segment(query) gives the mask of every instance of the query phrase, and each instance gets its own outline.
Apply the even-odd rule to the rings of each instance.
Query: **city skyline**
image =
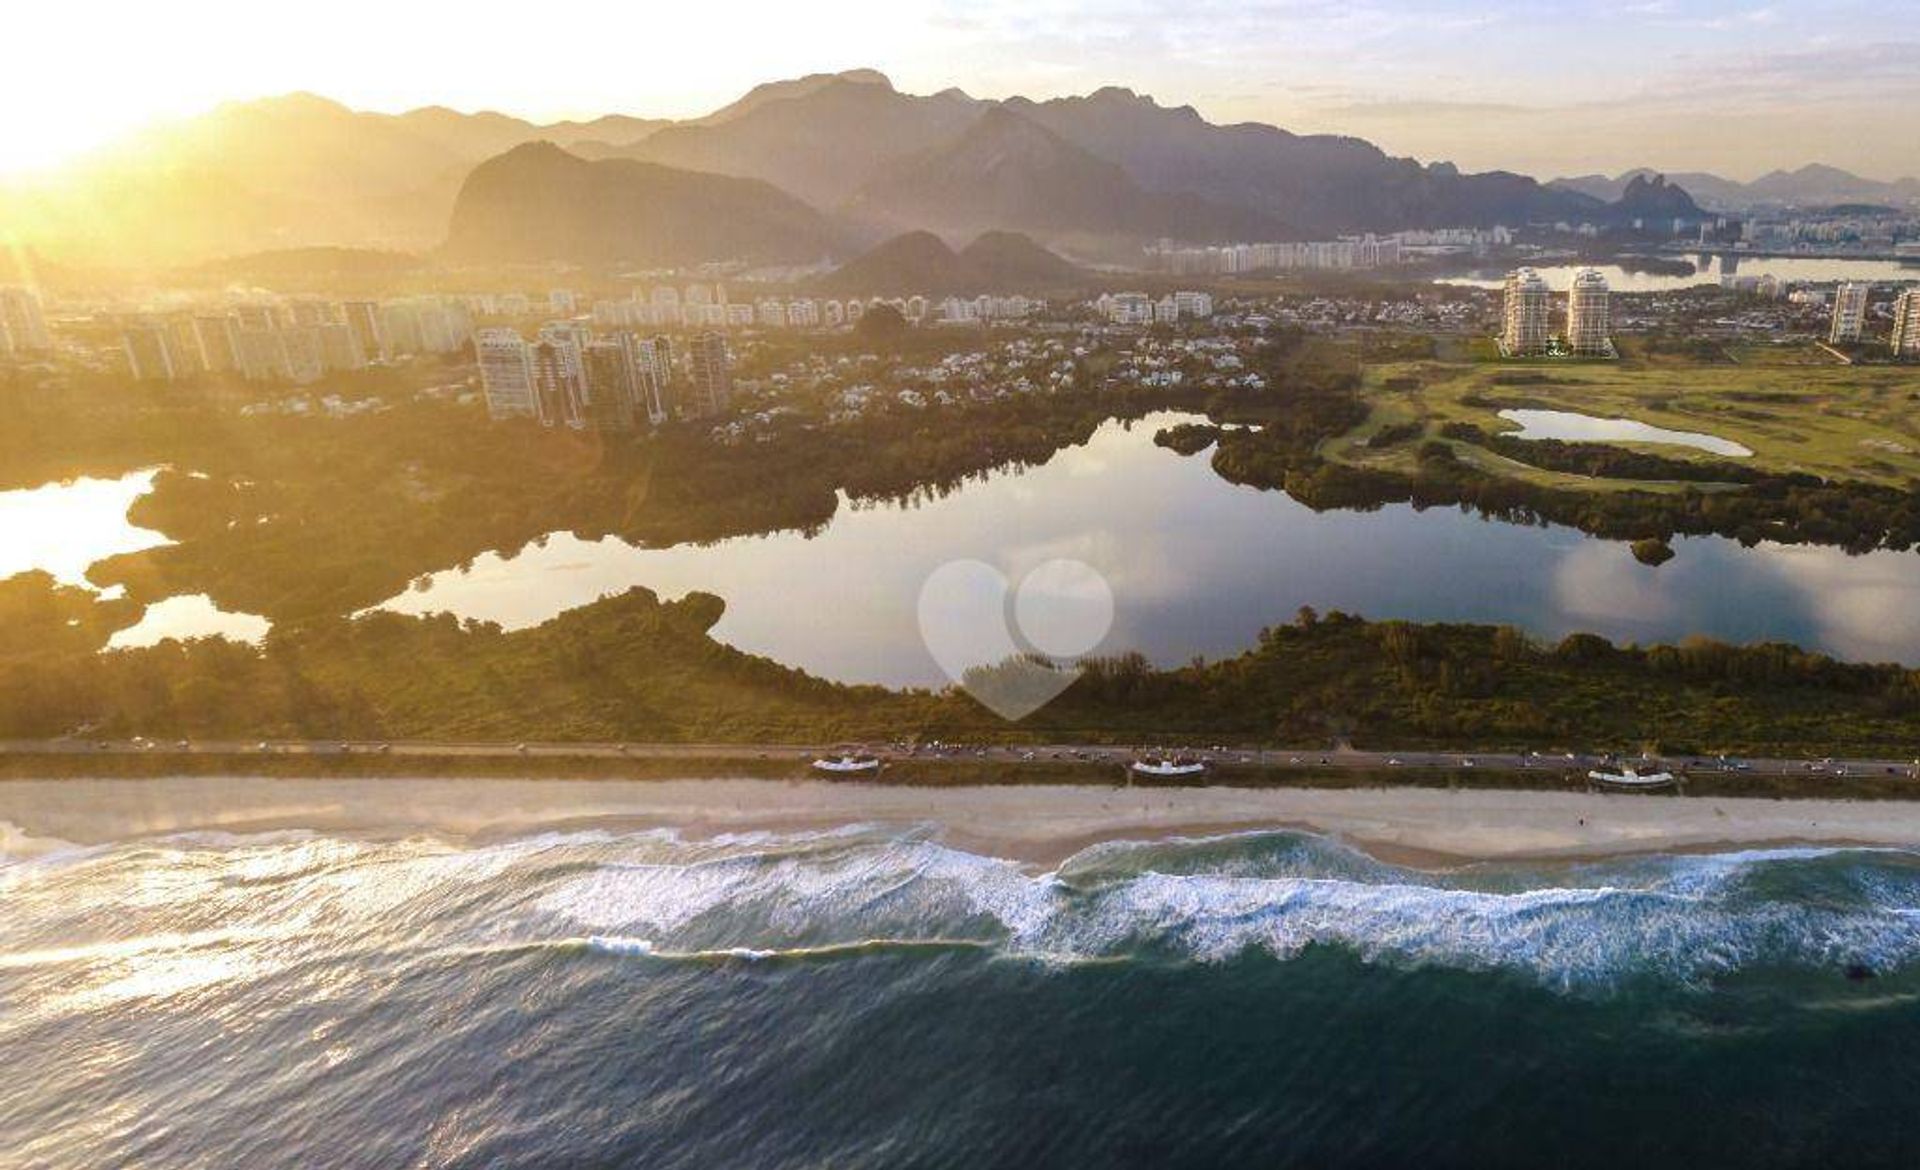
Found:
[[[1292,0],[1247,5],[1063,4],[850,3],[829,23],[804,10],[753,6],[754,36],[729,36],[739,11],[673,9],[637,16],[597,1],[577,5],[576,22],[716,50],[652,55],[642,72],[627,65],[628,37],[579,38],[562,69],[513,68],[522,45],[487,22],[346,0],[343,12],[291,45],[270,31],[218,20],[217,5],[191,2],[162,12],[132,5],[108,6],[123,35],[102,42],[71,12],[42,7],[15,16],[16,44],[31,46],[0,79],[0,101],[50,112],[13,133],[0,152],[0,175],[49,167],[115,141],[153,121],[192,117],[222,103],[306,90],[378,113],[437,105],[548,120],[616,113],[665,118],[699,117],[762,82],[827,70],[876,67],[911,93],[958,87],[980,98],[1055,97],[1121,84],[1220,122],[1267,121],[1294,131],[1365,136],[1393,154],[1549,177],[1640,167],[1716,171],[1739,179],[1819,161],[1889,180],[1920,172],[1920,142],[1900,131],[1902,113],[1920,93],[1920,43],[1884,39],[1885,13],[1853,0],[1776,7],[1716,0],[1656,0],[1617,8],[1581,1],[1548,12],[1438,0],[1344,5]],[[143,50],[196,13],[218,32],[160,56]],[[1580,29],[1580,52],[1568,51],[1568,28]]]

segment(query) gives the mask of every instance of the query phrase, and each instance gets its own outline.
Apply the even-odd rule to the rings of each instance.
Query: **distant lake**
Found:
[[[1816,647],[1853,659],[1920,661],[1920,554],[1882,553],[1854,558],[1834,549],[1764,546],[1749,549],[1719,537],[1678,539],[1676,560],[1655,569],[1636,562],[1627,546],[1560,527],[1521,527],[1444,509],[1316,513],[1280,492],[1233,486],[1213,474],[1206,455],[1186,458],[1152,444],[1155,430],[1185,417],[1165,413],[1130,426],[1108,422],[1083,446],[1062,451],[1040,468],[991,475],[945,497],[914,506],[843,504],[833,521],[815,537],[784,533],[657,550],[557,533],[534,546],[439,573],[382,607],[406,613],[449,612],[521,628],[638,585],[672,598],[697,589],[724,597],[728,610],[714,632],[727,643],[837,680],[937,686],[945,681],[918,633],[917,608],[923,583],[948,562],[977,558],[1017,581],[1042,563],[1063,558],[1084,562],[1107,578],[1115,621],[1099,652],[1137,649],[1162,665],[1235,654],[1251,646],[1263,626],[1287,622],[1303,604],[1384,619],[1510,623],[1550,638],[1587,630],[1618,640],[1672,641],[1700,633],[1733,641],[1778,640]]]
[[[1615,292],[1661,292],[1720,283],[1725,275],[1756,276],[1771,275],[1782,281],[1827,282],[1850,280],[1891,283],[1920,282],[1920,267],[1904,265],[1897,261],[1784,257],[1661,257],[1693,264],[1694,272],[1683,276],[1629,270],[1619,265],[1591,265],[1573,264],[1533,266],[1555,292],[1564,292],[1570,287],[1574,274],[1589,266],[1598,268]],[[1508,268],[1488,268],[1463,276],[1439,278],[1436,283],[1492,289],[1502,288]]]
[[[1625,443],[1633,442],[1685,446],[1728,457],[1751,457],[1752,450],[1738,443],[1703,433],[1672,430],[1633,420],[1600,418],[1572,412],[1534,409],[1506,409],[1499,412],[1500,417],[1520,424],[1523,429],[1514,436],[1524,440],[1557,440],[1574,442]]]

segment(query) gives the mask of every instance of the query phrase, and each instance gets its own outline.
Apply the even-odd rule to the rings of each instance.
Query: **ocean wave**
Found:
[[[956,952],[988,949],[988,945],[974,940],[934,938],[875,938],[812,946],[758,947],[738,946],[685,950],[658,947],[652,940],[632,937],[594,935],[581,941],[586,949],[608,955],[626,957],[642,957],[665,962],[719,963],[738,962],[755,963],[825,961],[857,958],[891,952]],[[570,946],[576,940],[564,940],[561,945]]]
[[[1809,848],[1636,858],[1542,871],[1486,867],[1440,874],[1391,867],[1312,834],[1269,834],[1100,846],[1044,875],[927,840],[850,839],[837,848],[604,867],[552,889],[538,904],[541,913],[615,937],[645,936],[658,947],[700,952],[835,947],[879,939],[955,938],[1013,955],[1068,962],[1150,953],[1214,963],[1253,950],[1290,960],[1311,946],[1339,946],[1375,963],[1518,971],[1555,987],[1601,986],[1640,976],[1696,983],[1759,966],[1902,968],[1920,961],[1920,865],[1907,851]],[[1516,871],[1538,884],[1515,889]]]

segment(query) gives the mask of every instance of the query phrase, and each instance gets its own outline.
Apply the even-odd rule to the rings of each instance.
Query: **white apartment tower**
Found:
[[[1858,342],[1862,335],[1870,290],[1870,285],[1850,281],[1840,284],[1836,292],[1829,341],[1834,344]]]
[[[1551,339],[1552,293],[1545,280],[1531,267],[1523,267],[1509,274],[1505,286],[1504,319],[1500,343],[1505,356],[1513,357],[1548,353]]]
[[[1587,267],[1575,275],[1568,296],[1568,320],[1566,336],[1569,350],[1575,355],[1607,357],[1613,355],[1610,331],[1609,287],[1601,271]]]
[[[1891,339],[1891,348],[1894,356],[1901,358],[1920,358],[1920,287],[1911,287],[1901,293],[1895,303]]]
[[[477,332],[475,339],[478,364],[490,418],[497,420],[512,418],[541,418],[540,401],[535,391],[529,346],[516,330],[505,328],[487,328]]]

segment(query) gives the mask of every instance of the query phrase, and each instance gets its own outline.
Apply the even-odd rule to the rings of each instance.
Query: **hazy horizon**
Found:
[[[636,17],[594,0],[577,6],[575,25],[615,34],[564,40],[565,52],[535,53],[497,22],[348,0],[297,38],[221,20],[219,6],[192,0],[164,11],[111,5],[120,35],[105,43],[73,11],[42,9],[16,14],[17,43],[32,46],[0,80],[0,97],[15,107],[53,110],[0,144],[0,174],[49,169],[159,121],[187,119],[224,103],[309,91],[365,111],[396,113],[425,106],[494,111],[542,123],[610,114],[682,119],[709,113],[763,82],[856,68],[877,68],[907,93],[958,87],[977,97],[1047,99],[1121,85],[1220,122],[1263,121],[1298,132],[1362,136],[1393,154],[1552,178],[1646,166],[1667,171],[1709,171],[1739,180],[1819,162],[1887,181],[1920,173],[1920,139],[1903,132],[1902,115],[1920,95],[1920,42],[1879,39],[1885,13],[1856,0],[1828,0],[1789,8],[1708,0],[1651,0],[1622,9],[1576,0],[1551,12],[1435,0],[1390,4],[1290,0],[1250,5],[1125,2],[1100,5],[921,2],[843,5],[832,23],[802,10],[707,11],[679,9]],[[183,44],[183,24],[210,31]]]

